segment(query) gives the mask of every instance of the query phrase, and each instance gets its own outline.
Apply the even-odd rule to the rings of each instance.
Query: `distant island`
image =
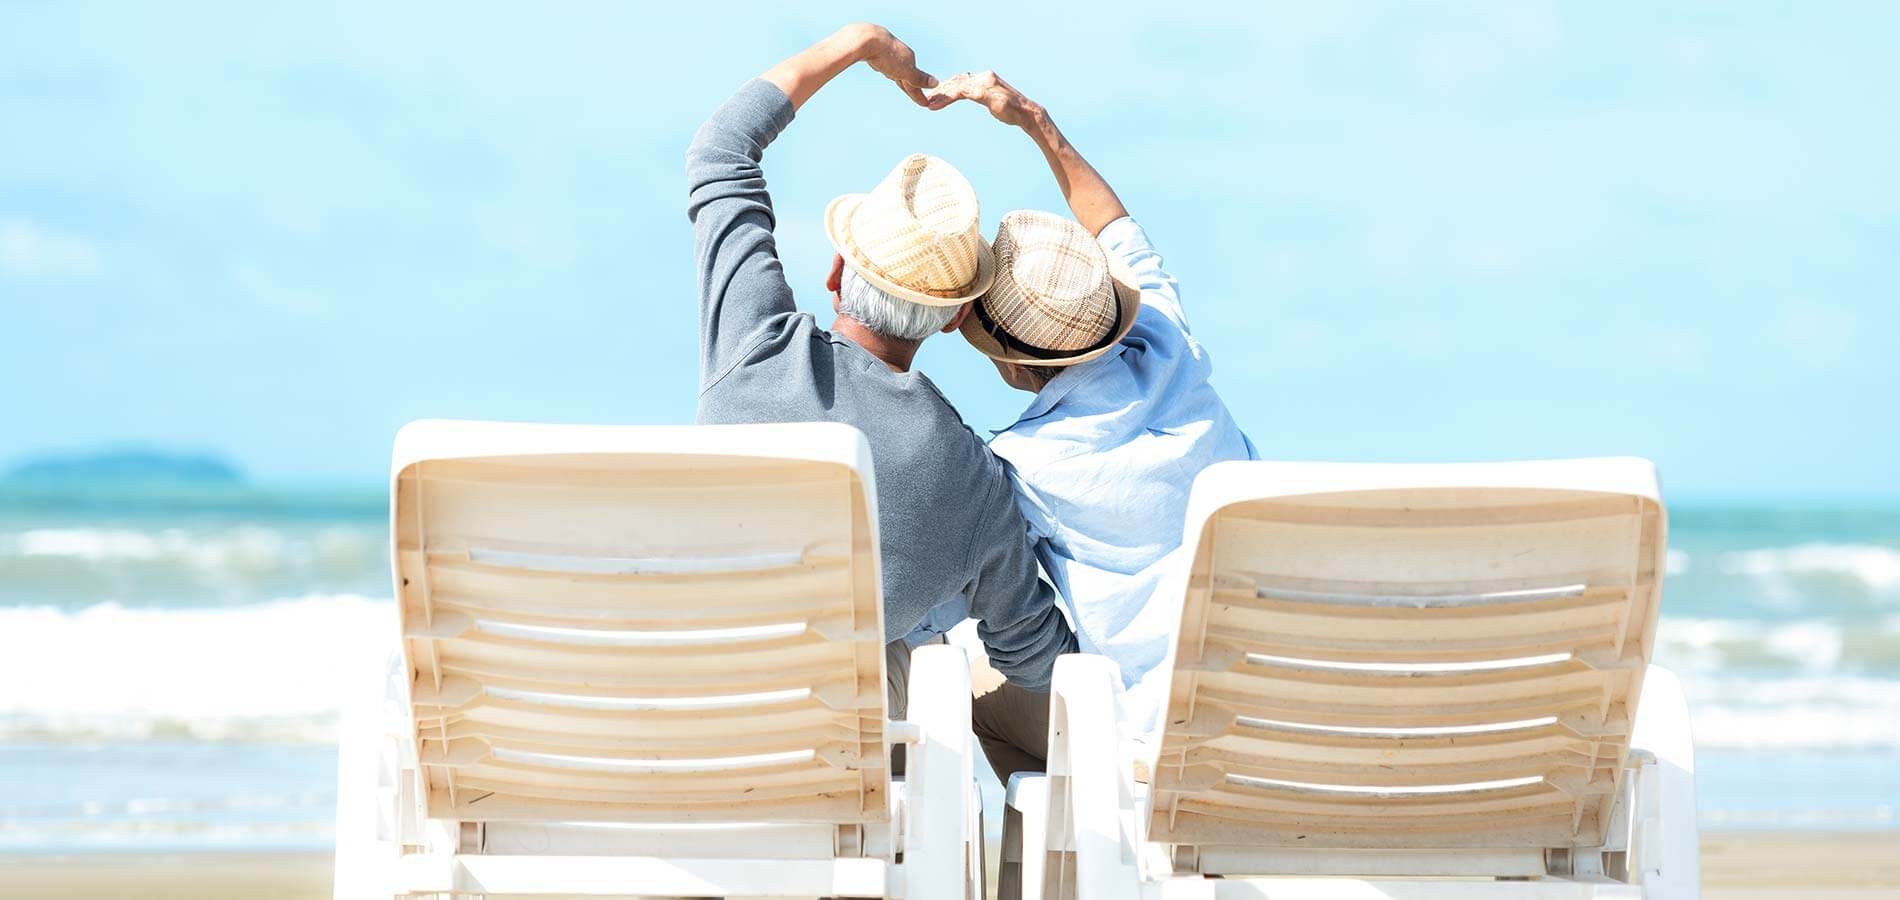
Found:
[[[376,486],[336,488],[254,484],[235,463],[217,454],[135,446],[120,446],[72,452],[41,454],[0,470],[0,516],[107,515],[217,515],[248,518],[336,519],[373,520],[387,514],[387,493]]]
[[[160,487],[234,487],[244,484],[243,474],[235,464],[213,455],[140,448],[115,449],[43,456],[29,459],[9,468],[0,481],[9,485],[40,488],[127,486]]]

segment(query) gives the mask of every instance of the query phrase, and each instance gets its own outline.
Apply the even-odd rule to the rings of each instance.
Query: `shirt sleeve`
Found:
[[[754,78],[714,112],[695,135],[685,158],[689,193],[688,215],[694,226],[696,263],[699,281],[702,389],[730,367],[763,324],[776,315],[795,313],[795,303],[778,258],[773,233],[775,219],[760,163],[764,150],[793,119],[794,109],[782,90],[769,82]]]
[[[1015,505],[1009,479],[998,473],[984,507],[996,527],[975,537],[973,551],[976,576],[966,590],[969,614],[978,620],[977,631],[992,665],[1013,684],[1036,693],[1048,692],[1057,656],[1078,651],[1076,637],[1060,610],[1056,590],[1040,577],[1032,539]]]
[[[1135,274],[1141,294],[1141,304],[1155,308],[1185,332],[1189,331],[1184,309],[1179,298],[1177,281],[1164,269],[1162,257],[1153,247],[1143,229],[1132,217],[1124,216],[1104,227],[1097,237],[1106,253],[1123,264]]]
[[[968,618],[968,603],[966,597],[958,596],[931,609],[919,623],[903,640],[913,649],[940,635],[947,633]]]

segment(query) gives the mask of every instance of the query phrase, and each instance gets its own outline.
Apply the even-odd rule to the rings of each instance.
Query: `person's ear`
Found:
[[[959,329],[967,317],[971,314],[974,301],[963,303],[947,324],[941,329],[941,333],[950,333]]]
[[[834,253],[834,259],[826,283],[826,289],[836,295],[841,289],[841,283],[844,261],[841,254]]]

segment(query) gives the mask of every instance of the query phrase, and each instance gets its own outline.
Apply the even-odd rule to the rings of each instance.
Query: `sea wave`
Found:
[[[1774,620],[1679,618],[1666,615],[1659,623],[1655,660],[1685,673],[1714,674],[1737,672],[1759,675],[1802,673],[1814,675],[1858,674],[1900,677],[1900,614],[1873,621],[1843,621],[1830,619]]]
[[[1900,748],[1900,680],[1838,677],[1773,679],[1706,676],[1683,678],[1697,748],[1761,750]]]
[[[1790,547],[1770,548],[1728,552],[1720,555],[1717,564],[1724,572],[1761,577],[1810,574],[1844,575],[1859,581],[1872,589],[1885,591],[1900,588],[1900,549],[1877,545],[1810,543]]]
[[[256,603],[301,593],[363,592],[387,583],[386,527],[378,523],[295,523],[276,525],[226,523],[189,526],[73,526],[0,531],[0,606],[46,605],[78,610],[109,601],[128,606],[199,606]]]
[[[164,738],[332,741],[336,714],[347,686],[360,683],[352,674],[372,670],[386,657],[396,628],[393,602],[357,595],[319,595],[239,607],[156,610],[104,604],[75,612],[46,607],[0,608],[0,737],[19,739],[137,739]]]
[[[1672,548],[1667,552],[1666,571],[1669,576],[1716,573],[1771,579],[1797,578],[1804,576],[1835,576],[1856,582],[1868,589],[1882,592],[1900,590],[1900,548],[1878,544],[1809,542],[1796,545],[1729,550],[1692,554],[1680,548]]]
[[[353,557],[362,548],[365,537],[381,538],[380,530],[333,528],[320,529],[307,536],[268,526],[244,525],[204,531],[173,527],[149,530],[126,528],[39,528],[0,535],[0,557],[68,559],[95,565],[119,562],[149,562],[169,560],[195,569],[282,567],[313,562],[327,556],[346,554]]]
[[[140,740],[153,739],[331,741],[346,689],[383,664],[396,627],[392,602],[362,594],[308,596],[238,607],[158,610],[103,604],[76,612],[49,608],[0,608],[0,740]],[[1900,747],[1900,616],[1876,628],[1846,629],[1823,622],[1769,623],[1664,618],[1655,659],[1683,674],[1699,744],[1712,747],[1761,748]]]

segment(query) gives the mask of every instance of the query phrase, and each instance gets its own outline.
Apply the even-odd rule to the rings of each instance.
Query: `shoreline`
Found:
[[[332,860],[329,852],[201,852],[150,854],[124,850],[52,855],[0,854],[0,895],[15,897],[109,898],[128,897],[230,900],[268,896],[275,900],[330,897]],[[1716,900],[1775,900],[1811,897],[1835,900],[1859,900],[1900,895],[1900,829],[1847,831],[1738,830],[1705,831],[1702,836],[1704,896]]]

